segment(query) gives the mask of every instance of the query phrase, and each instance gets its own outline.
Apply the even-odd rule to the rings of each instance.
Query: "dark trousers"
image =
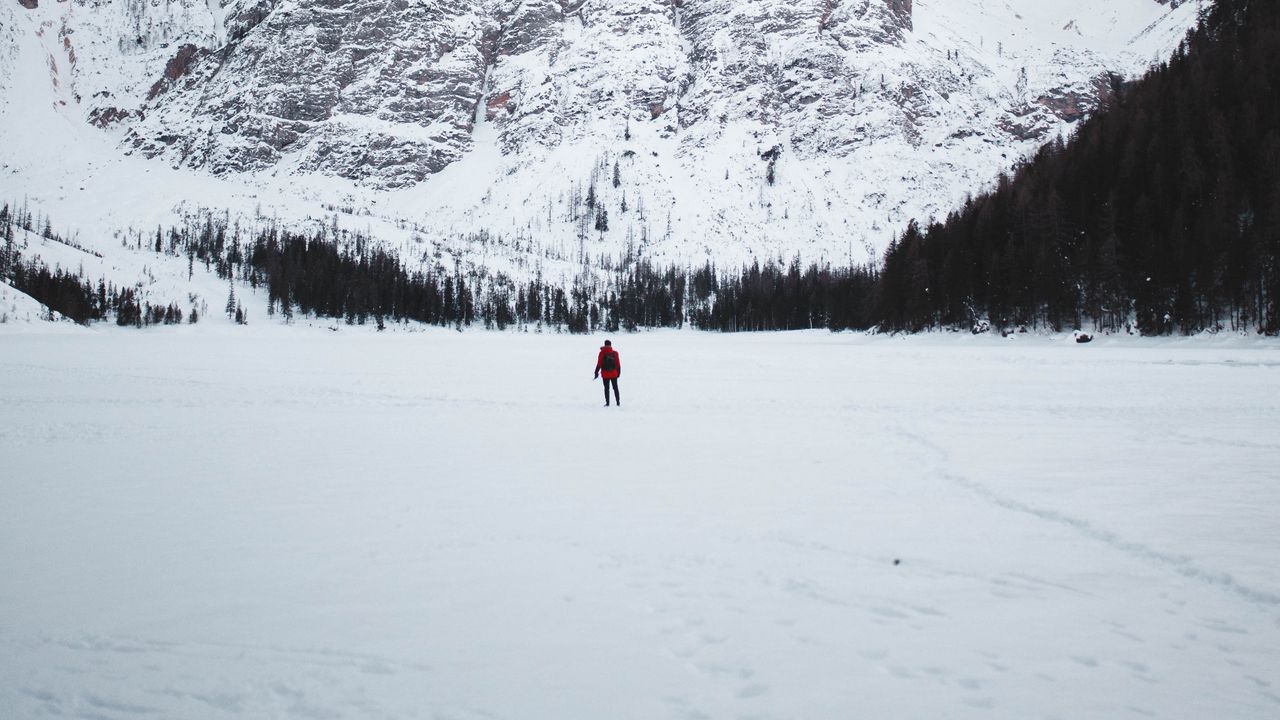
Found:
[[[606,405],[610,405],[609,391],[611,385],[612,387],[615,401],[620,406],[620,400],[617,379],[615,378],[606,378],[603,380],[604,386],[604,396]]]

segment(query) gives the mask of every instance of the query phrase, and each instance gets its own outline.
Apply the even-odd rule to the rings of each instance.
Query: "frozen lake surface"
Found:
[[[178,330],[0,334],[0,717],[26,718],[637,718],[1280,718],[1280,344],[1255,340],[1105,340],[1078,347],[1067,338],[877,337],[812,333],[724,336],[670,331],[612,337],[623,361],[622,408],[605,409],[591,374],[600,337],[434,331],[388,333],[200,326]]]

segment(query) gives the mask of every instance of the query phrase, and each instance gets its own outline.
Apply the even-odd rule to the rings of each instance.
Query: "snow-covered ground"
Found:
[[[1105,339],[1079,346],[1068,338],[876,337],[819,333],[726,336],[673,332],[619,336],[624,407],[604,409],[590,374],[599,338],[438,331],[384,333],[206,325],[148,331],[7,332],[0,335],[0,710],[4,718],[996,718],[1263,718],[1280,716],[1280,348],[1273,341]]]

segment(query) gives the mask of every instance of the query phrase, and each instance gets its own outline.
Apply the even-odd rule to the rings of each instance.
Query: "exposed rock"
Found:
[[[297,167],[390,187],[415,182],[453,162],[469,149],[471,131],[487,65],[478,40],[491,30],[489,20],[465,0],[412,4],[396,0],[332,0],[305,6],[247,2],[235,17],[241,38],[197,61],[198,66],[150,109],[146,125],[137,128],[131,144],[146,154],[171,156],[177,163],[223,171],[250,171],[271,167],[287,154],[298,154]],[[186,141],[176,147],[153,140],[171,128],[181,128]]]
[[[511,56],[539,49],[556,38],[559,33],[558,23],[564,20],[566,13],[564,3],[553,0],[527,0],[517,3],[510,9],[499,9],[496,19],[501,25],[502,29],[494,48],[494,54],[498,56]]]
[[[178,80],[187,73],[193,60],[200,51],[194,44],[186,44],[181,46],[177,53],[166,65],[162,78],[153,85],[148,95],[148,99],[153,99],[172,83]]]
[[[280,0],[235,0],[224,4],[228,6],[225,23],[228,36],[233,41],[240,40],[265,19],[275,8]]]
[[[137,116],[136,112],[112,106],[94,108],[88,115],[88,121],[94,126],[105,129],[111,126],[131,119]]]
[[[499,118],[501,110],[509,115],[514,112],[515,108],[511,103],[511,94],[508,92],[504,92],[489,98],[486,102],[486,119],[491,122]]]

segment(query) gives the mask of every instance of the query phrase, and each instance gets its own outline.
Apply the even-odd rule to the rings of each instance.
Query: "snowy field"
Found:
[[[154,331],[4,332],[0,335],[0,718],[35,718],[506,718],[816,718],[1280,718],[1280,344],[1254,340],[1103,340],[1081,347],[1066,338],[873,337],[819,333],[728,336],[665,332],[613,337],[623,359],[623,408],[605,409],[591,374],[600,338],[441,331],[388,333],[204,326]]]

